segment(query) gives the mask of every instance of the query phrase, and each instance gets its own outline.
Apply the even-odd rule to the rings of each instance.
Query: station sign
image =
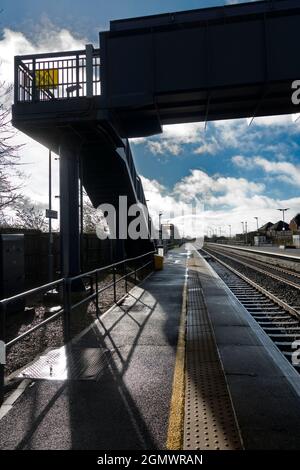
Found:
[[[58,219],[58,212],[53,210],[46,209],[46,213],[45,217],[49,219]]]

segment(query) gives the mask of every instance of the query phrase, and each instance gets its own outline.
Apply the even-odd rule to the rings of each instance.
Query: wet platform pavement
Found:
[[[182,305],[182,292],[185,279],[186,254],[184,249],[173,252],[169,258],[164,270],[151,276],[139,287],[135,287],[121,305],[115,307],[102,316],[100,326],[98,322],[75,343],[69,347],[65,362],[72,375],[68,380],[55,380],[55,374],[65,374],[63,366],[57,372],[54,364],[51,377],[47,379],[34,379],[14,405],[7,415],[0,420],[0,449],[79,449],[98,450],[147,449],[166,448],[168,423],[179,323]],[[80,363],[74,365],[74,360]]]
[[[112,308],[67,347],[46,352],[33,364],[24,370],[27,386],[13,405],[0,421],[0,449],[66,449],[111,450],[184,449],[188,450],[225,449],[300,449],[300,377],[258,325],[202,257],[190,245],[170,252],[166,260],[164,270],[154,273],[139,286],[133,288],[121,304]]]

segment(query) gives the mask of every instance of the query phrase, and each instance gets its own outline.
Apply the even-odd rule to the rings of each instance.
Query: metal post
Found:
[[[76,96],[79,97],[80,85],[79,80],[80,82],[79,67],[79,56],[77,53],[76,58],[76,87],[77,85],[76,90]]]
[[[116,292],[116,268],[114,265],[113,270],[113,282],[114,298],[114,303],[118,302],[117,301]]]
[[[242,224],[243,234],[244,244],[245,242],[245,232],[244,223],[242,220],[241,224]]]
[[[84,212],[83,201],[83,184],[82,179],[83,175],[82,162],[81,157],[79,162],[80,178],[80,257],[81,267],[82,265],[84,270],[84,215],[83,210]]]
[[[98,289],[98,273],[96,270],[96,276],[95,280],[96,284],[96,314],[98,318],[99,312],[99,306]]]
[[[125,290],[126,294],[128,292],[128,288],[127,275],[127,271],[126,262],[124,262],[124,267],[125,283]]]
[[[90,98],[91,97],[93,97],[93,52],[94,50],[93,45],[89,44],[87,45],[86,46],[86,96]]]
[[[49,150],[49,213],[50,211],[49,218],[49,233],[48,254],[48,281],[52,283],[53,277],[53,252],[52,248],[53,244],[52,223],[51,213],[52,209],[52,161],[51,150]]]
[[[163,214],[161,213],[159,213],[159,244],[162,244],[162,229],[161,218]]]
[[[36,60],[37,59],[33,58],[33,65],[32,76],[33,74],[32,83],[32,101],[34,102],[38,100],[38,96],[36,84]]]
[[[18,56],[15,56],[14,63],[14,104],[18,104],[17,103],[19,100],[20,82],[19,84],[19,60]]]
[[[5,347],[6,337],[6,331],[5,333],[6,325],[6,304],[1,304],[0,309],[0,341],[2,341],[2,347],[6,348]],[[6,361],[1,361],[0,366],[0,406],[2,405],[4,398],[4,387],[5,381],[4,383],[5,375],[5,366],[4,362]],[[3,352],[4,354],[5,357],[5,348]]]
[[[69,341],[70,337],[70,330],[71,308],[71,283],[70,279],[65,279],[64,282],[63,290],[64,290],[63,294],[64,314],[63,320],[64,324],[64,342],[66,343]]]
[[[90,279],[90,289],[91,295],[94,291],[93,282],[93,277],[91,274]]]
[[[63,141],[60,146],[60,223],[61,245],[61,265],[63,277],[71,277],[80,274],[80,245],[79,222],[79,160],[78,153],[74,151],[66,144]]]

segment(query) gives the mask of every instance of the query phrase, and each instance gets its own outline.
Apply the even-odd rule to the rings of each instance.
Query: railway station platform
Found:
[[[66,449],[111,450],[182,449],[188,450],[261,449],[300,449],[300,377],[263,331],[192,245],[170,251],[163,271],[154,273],[139,286],[134,287],[121,303],[112,308],[64,348],[47,351],[34,362],[18,373],[20,385],[0,409],[0,449]]]

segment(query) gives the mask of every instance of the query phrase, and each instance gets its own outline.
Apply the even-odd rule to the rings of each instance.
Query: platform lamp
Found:
[[[163,214],[161,211],[159,214],[159,244],[162,244],[162,229],[161,218]]]
[[[148,207],[147,206],[148,216],[148,234],[150,239],[152,239],[152,234],[151,219]],[[150,203],[150,200],[149,199],[145,199],[146,204],[146,206],[149,201]]]
[[[283,216],[283,221],[285,224],[285,212],[291,209],[287,208],[284,208],[286,209],[276,209],[281,212],[282,212]],[[283,227],[283,232],[285,229],[285,227]]]

